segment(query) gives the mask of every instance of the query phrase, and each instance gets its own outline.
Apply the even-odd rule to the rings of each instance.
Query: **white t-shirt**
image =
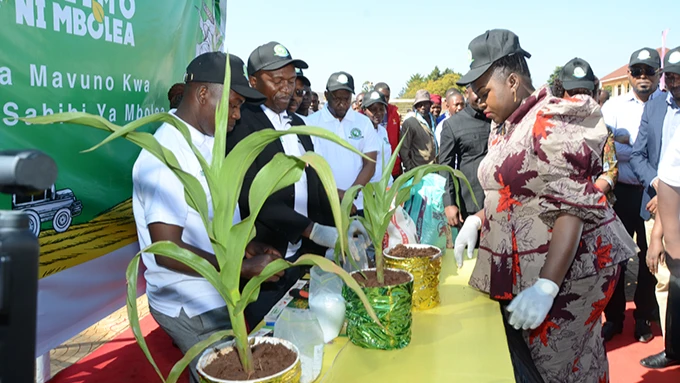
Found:
[[[308,126],[315,126],[324,128],[334,133],[344,139],[362,153],[378,152],[380,148],[380,141],[371,121],[368,117],[350,109],[341,122],[331,114],[327,107],[307,117]],[[352,186],[363,167],[362,157],[337,144],[327,140],[313,137],[315,151],[323,157],[330,165],[338,188],[342,190],[347,190]],[[360,195],[355,201],[355,205],[359,210],[363,210],[363,199]]]
[[[376,165],[376,170],[374,175],[370,182],[378,182],[382,177],[384,166],[388,164],[392,155],[392,151],[385,125],[386,124],[379,124],[376,132],[379,142],[379,148],[377,156]],[[392,178],[390,174],[389,186],[392,184]]]
[[[308,183],[306,174],[304,171],[299,181],[294,184],[295,195],[294,210],[301,215],[308,217]],[[261,104],[261,108],[274,127],[278,131],[284,131],[289,129],[291,120],[286,111],[279,114]],[[299,157],[306,152],[297,135],[289,134],[281,137],[282,146],[286,155],[295,156]],[[301,246],[301,240],[296,243],[289,243],[286,253],[285,258],[289,258],[295,255]]]
[[[149,224],[158,222],[183,227],[182,241],[210,253],[214,252],[206,230],[198,212],[189,207],[185,199],[183,185],[170,169],[146,150],[142,150],[132,169],[133,187],[132,203],[140,247],[145,248],[152,243],[148,228]],[[147,283],[146,290],[150,306],[165,315],[177,318],[183,308],[189,318],[226,305],[224,300],[208,281],[201,277],[189,276],[158,265],[153,254],[143,253],[142,259],[147,269],[144,275]],[[209,217],[212,221],[213,214],[211,197],[206,180],[199,163],[187,142],[177,129],[166,123],[159,128],[154,135],[160,144],[172,151],[182,169],[198,179],[206,193],[209,210]],[[187,124],[194,145],[209,164],[211,160],[214,138],[205,135]],[[237,205],[233,223],[240,222],[240,213]]]

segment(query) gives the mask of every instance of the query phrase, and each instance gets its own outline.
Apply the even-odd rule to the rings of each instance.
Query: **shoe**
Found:
[[[634,335],[637,341],[643,343],[647,343],[651,341],[654,337],[651,327],[651,322],[646,320],[639,320],[641,321],[636,321],[635,326],[635,330]]]
[[[621,334],[623,330],[623,323],[607,321],[603,324],[602,331],[602,336],[605,342],[609,341],[617,334]]]
[[[644,367],[652,369],[660,369],[680,364],[680,361],[678,360],[667,358],[665,351],[659,353],[648,357],[641,360],[640,363]]]

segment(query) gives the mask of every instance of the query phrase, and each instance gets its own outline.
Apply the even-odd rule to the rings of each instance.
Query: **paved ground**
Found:
[[[102,345],[111,340],[128,328],[127,309],[123,307],[101,321],[97,323],[50,352],[51,372],[52,376],[80,360],[93,352]],[[146,295],[139,298],[137,302],[140,315],[140,319],[148,314],[148,303]]]

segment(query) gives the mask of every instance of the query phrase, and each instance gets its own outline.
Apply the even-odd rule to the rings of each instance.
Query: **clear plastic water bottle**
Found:
[[[344,324],[345,318],[345,301],[342,295],[343,282],[337,275],[325,272],[316,266],[311,269],[310,293],[309,302],[310,309],[315,314],[323,332],[324,338],[324,342],[328,343],[338,336]]]

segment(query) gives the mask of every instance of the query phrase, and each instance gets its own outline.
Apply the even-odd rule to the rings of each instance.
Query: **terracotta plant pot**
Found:
[[[383,325],[384,329],[371,319],[358,296],[350,289],[345,286],[343,288],[343,296],[346,302],[347,335],[352,343],[363,348],[389,350],[402,348],[407,346],[411,341],[413,276],[406,271],[395,269],[385,269],[385,272],[389,271],[408,274],[408,281],[397,285],[380,287],[366,287],[362,288],[377,316]],[[375,271],[375,269],[366,269],[361,272]],[[354,271],[352,275],[359,273],[359,271]]]
[[[264,343],[276,344],[280,344],[293,351],[296,355],[296,360],[292,365],[282,371],[271,376],[259,379],[233,381],[215,378],[206,374],[204,370],[207,366],[217,358],[224,354],[224,351],[230,351],[235,352],[233,345],[234,341],[225,342],[207,349],[201,356],[197,365],[197,371],[201,378],[201,383],[299,383],[301,378],[301,362],[298,349],[290,342],[281,339],[270,337],[256,337],[253,345]]]
[[[440,249],[434,246],[422,244],[405,244],[404,247],[416,249],[431,248],[438,252],[430,257],[422,257],[404,258],[392,256],[389,253],[391,249],[384,250],[385,263],[386,267],[405,270],[412,274],[414,278],[413,295],[413,307],[417,310],[426,310],[436,307],[440,302],[439,287],[442,258]]]

